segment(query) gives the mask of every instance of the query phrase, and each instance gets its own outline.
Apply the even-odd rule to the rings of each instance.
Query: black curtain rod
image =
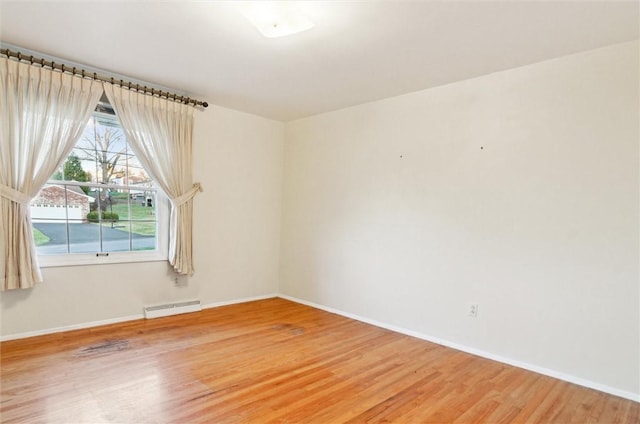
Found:
[[[147,94],[156,95],[166,98],[170,100],[186,104],[191,104],[198,106],[208,107],[207,101],[202,101],[145,86],[140,86],[139,84],[116,79],[112,77],[103,76],[94,72],[90,72],[74,67],[70,67],[66,65],[46,60],[42,58],[37,58],[31,55],[24,55],[20,52],[12,51],[8,49],[0,49],[0,54],[10,57],[16,58],[20,61],[25,61],[29,62],[33,65],[39,65],[43,67],[47,67],[83,77],[105,82]]]

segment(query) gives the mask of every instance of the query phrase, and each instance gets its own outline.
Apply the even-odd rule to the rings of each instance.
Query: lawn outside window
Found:
[[[40,265],[44,267],[88,264],[167,260],[169,203],[166,197],[158,188],[131,150],[118,121],[107,103],[102,102],[91,117],[82,135],[69,155],[30,204],[32,224]]]

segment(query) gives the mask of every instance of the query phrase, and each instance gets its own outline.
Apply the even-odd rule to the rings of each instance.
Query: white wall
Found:
[[[44,281],[33,289],[2,292],[0,296],[1,335],[5,337],[15,334],[41,331],[53,328],[80,325],[97,321],[117,319],[141,314],[144,306],[183,300],[199,299],[206,304],[277,293],[283,158],[283,143],[284,127],[282,123],[210,105],[207,110],[195,113],[194,154],[194,180],[202,183],[205,190],[194,199],[194,259],[196,271],[192,278],[181,277],[179,286],[174,285],[174,276],[167,262],[161,262],[54,268],[43,268]]]
[[[280,292],[294,297],[586,381],[635,396],[640,393],[640,351],[638,213],[638,115],[638,42],[592,51],[292,122],[286,127],[284,208]],[[477,319],[466,316],[471,302],[480,305]]]

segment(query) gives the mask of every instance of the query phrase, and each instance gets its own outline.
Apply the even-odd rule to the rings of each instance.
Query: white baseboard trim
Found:
[[[207,304],[203,304],[202,307],[204,309],[214,308],[218,307],[250,302],[255,301],[262,300],[279,297],[278,293],[272,293],[268,294],[243,298],[211,303]]]
[[[57,327],[34,331],[12,334],[0,337],[0,342],[52,334],[95,327],[140,319],[144,319],[144,314],[139,314],[115,318],[89,322],[66,326]]]
[[[464,352],[474,355],[506,364],[575,384],[634,401],[640,403],[640,394],[626,391],[607,386],[602,384],[546,368],[512,359],[474,348],[400,327],[346,312],[337,309],[283,294],[278,294],[278,297],[329,312],[402,334],[414,337]]]
[[[0,342],[52,334],[74,330],[91,328],[106,325],[141,319],[144,319],[144,313],[139,314],[103,320],[89,322],[66,326],[57,327],[34,331],[12,334],[0,337]],[[206,304],[202,305],[202,309],[214,308],[216,307],[249,302],[259,300],[278,297],[276,293],[264,295],[244,298]]]

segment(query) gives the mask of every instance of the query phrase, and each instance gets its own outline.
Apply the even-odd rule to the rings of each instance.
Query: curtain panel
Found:
[[[0,57],[0,274],[0,290],[29,288],[42,281],[32,231],[29,204],[57,168],[65,159],[84,130],[85,126],[103,91],[102,84],[96,81]]]
[[[169,227],[169,261],[177,273],[190,275],[194,272],[192,248],[193,197],[200,189],[200,183],[193,183],[192,174],[192,143],[193,107],[158,97],[147,95],[105,83],[104,90],[119,119],[130,146],[143,166],[168,197],[171,204],[171,211]]]

